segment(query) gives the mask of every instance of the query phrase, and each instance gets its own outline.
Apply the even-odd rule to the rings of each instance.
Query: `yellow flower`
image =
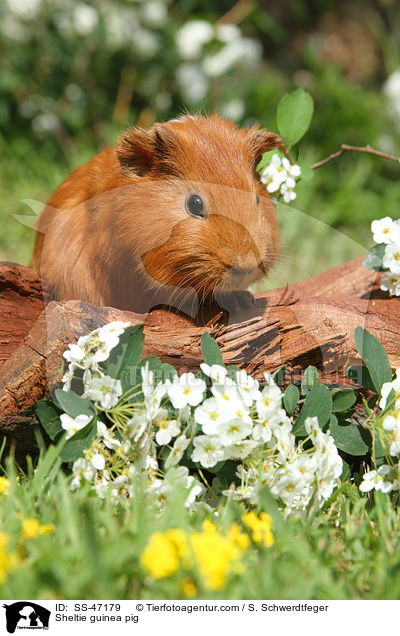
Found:
[[[203,523],[203,531],[193,533],[190,538],[190,541],[195,555],[199,570],[204,579],[205,584],[209,589],[220,590],[225,586],[227,575],[233,565],[238,559],[240,555],[238,548],[233,541],[217,532],[215,525],[208,521]]]
[[[183,581],[181,589],[182,593],[183,596],[188,597],[193,597],[196,595],[197,591],[196,585],[194,584],[192,580],[188,578]]]
[[[21,539],[35,539],[38,535],[42,535],[51,534],[54,530],[54,524],[45,524],[41,525],[38,519],[28,517],[22,521],[22,528]]]
[[[272,524],[272,518],[266,512],[261,512],[259,518],[254,511],[252,511],[247,513],[243,514],[242,519],[244,523],[252,532],[252,537],[255,543],[262,544],[268,547],[272,546],[274,542],[274,537],[271,530]]]
[[[0,477],[0,495],[3,494],[7,495],[9,490],[9,487],[10,483],[8,479],[4,477]]]
[[[238,524],[234,523],[230,527],[227,536],[228,540],[229,539],[241,549],[244,551],[248,549],[250,542],[248,535],[242,532]]]
[[[182,560],[188,557],[188,549],[184,532],[179,529],[171,529],[163,533],[159,532],[152,534],[145,549],[142,554],[140,561],[143,568],[145,569],[156,579],[169,577],[173,574],[180,568]]]
[[[44,525],[40,525],[39,532],[40,534],[44,535],[53,533],[55,528],[53,524],[42,524]]]
[[[39,534],[40,530],[40,523],[38,520],[31,517],[28,517],[22,521],[22,538],[27,539],[33,539]]]
[[[202,578],[206,588],[214,590],[220,590],[224,588],[229,572],[241,573],[242,569],[241,556],[251,543],[249,537],[241,531],[237,524],[232,524],[226,536],[218,532],[216,525],[211,520],[205,520],[202,525],[202,531],[185,533],[182,529],[171,529],[164,532],[158,532],[151,535],[147,545],[141,556],[141,566],[157,579],[166,578],[171,576],[181,568],[187,571],[196,569]],[[183,596],[194,596],[198,590],[190,578],[186,578],[181,587]]]
[[[7,578],[8,573],[16,567],[17,561],[15,554],[8,552],[9,537],[5,532],[0,532],[0,584],[5,582]]]

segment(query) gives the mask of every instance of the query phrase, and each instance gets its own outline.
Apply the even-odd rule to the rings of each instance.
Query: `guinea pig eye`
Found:
[[[187,196],[186,203],[186,209],[191,215],[196,217],[203,218],[204,216],[204,204],[202,199],[199,195],[194,194]]]
[[[258,207],[260,203],[260,199],[258,195],[256,193],[256,204]]]

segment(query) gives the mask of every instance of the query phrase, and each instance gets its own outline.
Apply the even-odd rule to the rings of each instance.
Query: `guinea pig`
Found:
[[[183,308],[236,292],[242,291],[267,274],[278,253],[279,234],[273,205],[256,172],[256,166],[263,152],[283,145],[278,136],[256,126],[242,129],[215,113],[210,116],[188,115],[144,129],[134,126],[123,134],[117,146],[105,149],[73,172],[53,193],[39,218],[32,265],[42,277],[53,299],[81,299],[100,306],[112,306],[127,310],[144,312],[161,303]]]

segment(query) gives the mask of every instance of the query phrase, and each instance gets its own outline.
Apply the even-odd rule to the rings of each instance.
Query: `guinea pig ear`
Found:
[[[261,129],[251,130],[250,147],[251,160],[254,171],[261,159],[263,153],[278,148],[282,149],[284,145],[280,137],[274,133]]]
[[[153,167],[155,156],[155,141],[152,129],[148,131],[138,127],[132,127],[122,135],[119,145],[116,150],[121,167],[122,174],[126,175],[145,176]]]
[[[165,126],[159,125],[155,125],[152,129],[146,130],[136,127],[131,128],[121,138],[120,143],[117,149],[117,154],[121,167],[122,174],[127,175],[144,176],[150,172],[155,176],[180,176],[178,168],[179,144],[177,139],[173,133]]]

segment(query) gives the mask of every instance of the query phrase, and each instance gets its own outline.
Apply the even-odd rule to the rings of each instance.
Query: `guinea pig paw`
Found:
[[[236,290],[238,291],[224,292],[217,292],[214,294],[214,298],[219,307],[231,313],[235,314],[254,306],[256,301],[252,293],[246,290]]]

